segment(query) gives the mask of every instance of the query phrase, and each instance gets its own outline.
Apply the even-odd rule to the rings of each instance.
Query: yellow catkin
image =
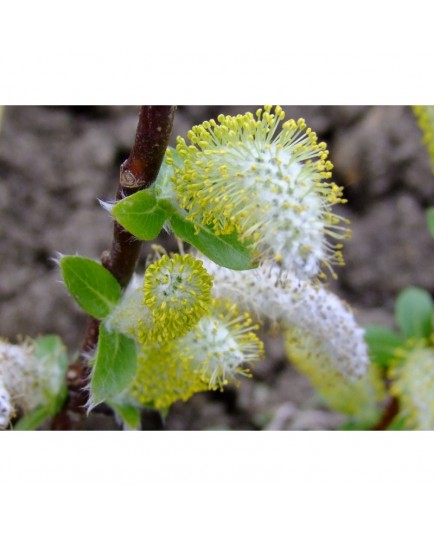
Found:
[[[131,387],[131,394],[141,405],[154,407],[158,409],[167,409],[175,402],[188,400],[194,393],[207,390],[208,386],[200,378],[191,365],[191,361],[179,355],[176,345],[173,341],[162,345],[154,345],[145,350],[138,356],[136,377]]]
[[[307,376],[312,384],[325,402],[332,409],[347,415],[365,424],[376,422],[379,414],[379,403],[385,398],[385,391],[380,369],[371,363],[368,368],[366,374],[358,380],[352,381],[341,375],[332,362],[327,356],[323,354],[319,346],[309,344],[308,337],[302,339],[288,327],[284,335],[286,352],[291,363],[296,367],[298,371]]]
[[[413,110],[417,118],[420,129],[421,128],[423,135],[422,142],[427,146],[429,153],[431,161],[433,173],[434,173],[434,106],[421,106],[414,106]]]
[[[254,333],[258,328],[247,313],[240,314],[235,306],[225,301],[213,301],[210,313],[202,317],[196,326],[185,336],[162,344],[143,345],[142,350],[138,357],[138,364],[136,377],[130,389],[132,395],[140,404],[154,407],[158,409],[168,409],[174,402],[187,400],[194,394],[201,391],[223,389],[227,384],[235,382],[238,375],[249,375],[246,364],[261,358],[263,354],[263,344]]]
[[[391,381],[391,393],[400,399],[400,414],[407,428],[419,430],[434,430],[434,348],[425,346],[422,344],[413,343],[408,343],[408,347],[400,350],[394,363],[389,372]]]
[[[204,268],[202,262],[188,254],[183,255],[175,254],[170,256],[165,254],[158,260],[149,266],[144,276],[143,293],[143,304],[149,308],[152,316],[152,324],[148,320],[139,322],[138,334],[140,342],[161,342],[182,336],[195,326],[203,315],[209,312],[211,300],[212,278]]]
[[[219,115],[218,121],[207,121],[188,132],[189,143],[179,136],[176,147],[178,162],[169,156],[174,165],[173,185],[179,204],[187,213],[187,219],[194,223],[210,226],[216,235],[238,234],[239,240],[246,242],[256,260],[277,259],[287,269],[291,269],[300,276],[315,277],[325,267],[333,273],[331,265],[343,265],[341,249],[333,241],[348,238],[347,219],[331,213],[331,206],[344,202],[342,188],[330,181],[333,165],[328,159],[326,144],[318,141],[317,135],[308,127],[303,119],[283,121],[285,116],[281,107],[266,106],[253,114],[230,116]]]

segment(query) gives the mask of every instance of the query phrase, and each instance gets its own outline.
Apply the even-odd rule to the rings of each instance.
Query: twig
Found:
[[[385,430],[389,427],[393,420],[399,412],[399,402],[397,398],[391,397],[388,401],[385,407],[382,415],[378,422],[372,427],[372,430],[377,431]]]
[[[116,194],[116,200],[120,200],[150,186],[156,180],[169,140],[176,106],[141,106],[134,145],[128,158],[120,167],[120,178]],[[88,393],[84,388],[90,372],[87,362],[87,355],[95,349],[98,341],[99,321],[89,317],[79,357],[68,371],[68,382],[69,394],[65,407],[53,421],[52,429],[73,429],[77,427],[77,417],[71,416],[71,412],[81,414],[78,420],[82,419]],[[123,288],[127,286],[134,272],[140,254],[141,242],[115,221],[111,249],[103,252],[101,259],[102,265],[112,273]]]
[[[129,157],[120,167],[120,180],[116,195],[116,200],[120,200],[150,186],[156,180],[168,143],[172,128],[175,106],[141,106],[135,141]],[[128,284],[134,272],[139,255],[141,243],[115,221],[114,228],[114,235],[110,251],[103,252],[102,263],[116,278],[123,288]]]

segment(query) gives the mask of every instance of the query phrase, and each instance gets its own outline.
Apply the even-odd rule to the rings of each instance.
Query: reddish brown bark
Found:
[[[385,407],[382,415],[380,419],[372,429],[377,431],[380,430],[385,430],[389,427],[393,420],[399,412],[399,404],[398,400],[394,397],[390,398]]]
[[[141,106],[134,144],[128,159],[121,165],[119,182],[116,194],[116,200],[120,200],[152,185],[156,179],[165,154],[172,128],[176,106]],[[79,357],[67,372],[69,394],[64,408],[53,421],[52,428],[58,430],[77,429],[84,416],[88,393],[85,389],[90,372],[87,362],[87,355],[94,350],[98,341],[99,321],[89,317]],[[103,252],[101,259],[102,265],[112,273],[123,288],[127,286],[134,272],[140,254],[141,242],[115,221],[114,226],[112,244],[110,250]]]

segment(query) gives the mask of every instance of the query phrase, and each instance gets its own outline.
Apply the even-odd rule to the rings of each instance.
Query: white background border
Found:
[[[222,0],[208,4],[202,1],[160,2],[152,8],[127,0],[115,5],[86,1],[64,2],[24,1],[1,7],[0,56],[0,101],[4,104],[248,104],[263,102],[292,104],[432,104],[434,63],[432,21],[427,2],[358,2],[330,1],[246,3]],[[4,534],[35,533],[67,535],[95,531],[99,534],[142,533],[235,534],[422,534],[432,528],[433,433],[234,433],[40,433],[0,434],[0,501]]]

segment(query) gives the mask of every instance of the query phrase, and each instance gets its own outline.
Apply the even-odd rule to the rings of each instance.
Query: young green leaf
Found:
[[[199,224],[194,224],[186,220],[179,214],[173,214],[170,218],[170,225],[172,229],[177,236],[195,247],[210,259],[216,263],[224,267],[235,270],[247,270],[255,267],[251,259],[251,255],[247,245],[240,242],[236,234],[216,236],[210,227]],[[196,232],[196,225],[199,229],[199,233]]]
[[[34,341],[35,345],[35,357],[38,359],[45,359],[47,355],[49,355],[67,364],[67,359],[65,347],[60,337],[55,335],[38,336]]]
[[[170,157],[173,161],[173,166],[175,167],[182,168],[184,164],[184,159],[174,147],[169,147],[170,155],[169,154]]]
[[[118,415],[129,429],[134,430],[138,430],[140,426],[140,411],[135,407],[127,403],[116,401],[110,400],[106,402]]]
[[[78,256],[63,256],[60,260],[60,266],[64,282],[71,294],[83,310],[93,317],[100,319],[105,318],[112,310],[121,297],[121,288],[114,276],[99,263],[90,259]]]
[[[68,365],[68,359],[65,347],[60,337],[55,335],[39,336],[34,341],[35,347],[34,354],[36,359],[43,361],[46,367],[52,369],[57,368],[56,373],[58,372],[60,376],[66,373]]]
[[[35,430],[47,419],[51,416],[49,408],[45,407],[39,407],[22,417],[17,423],[14,427],[14,431],[30,431]]]
[[[404,343],[404,338],[400,335],[387,328],[380,326],[369,326],[366,328],[365,339],[369,348],[369,352],[374,362],[383,367],[387,368],[390,362],[394,359],[395,356],[394,351]]]
[[[426,212],[426,219],[429,232],[434,239],[434,207],[430,207]]]
[[[103,323],[100,326],[98,347],[94,362],[90,386],[91,396],[91,408],[102,402],[117,395],[126,388],[133,379],[136,371],[136,349],[135,342],[131,339],[119,333],[107,331]]]
[[[395,315],[397,324],[406,338],[429,338],[432,332],[433,301],[431,295],[426,291],[422,289],[414,287],[410,287],[399,293],[395,306]]]
[[[152,187],[152,190],[158,202],[159,201],[168,197],[171,198],[173,194],[172,178],[174,173],[173,165],[168,165],[166,161],[167,155],[162,163],[156,180]],[[182,165],[183,160],[174,149],[171,149],[171,154],[174,162],[178,162]]]
[[[352,418],[348,419],[343,425],[338,428],[339,431],[365,431],[370,430],[375,423],[375,422],[379,417],[380,416],[373,417],[369,420],[360,420]]]
[[[113,207],[112,212],[113,217],[128,231],[140,240],[151,240],[157,237],[163,225],[166,218],[166,213],[157,202],[153,190],[142,190],[132,195],[127,197],[120,201]]]
[[[43,376],[41,388],[47,401],[47,406],[48,410],[52,416],[56,415],[61,408],[67,395],[66,380],[66,376],[68,365],[68,358],[65,347],[60,337],[53,335],[39,337],[35,339],[35,358],[41,362],[41,366],[46,370],[51,372]]]
[[[387,428],[388,431],[402,431],[407,430],[406,425],[406,421],[405,417],[399,414],[392,420],[392,421],[388,427]]]

